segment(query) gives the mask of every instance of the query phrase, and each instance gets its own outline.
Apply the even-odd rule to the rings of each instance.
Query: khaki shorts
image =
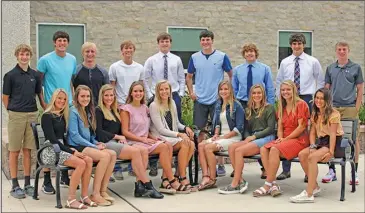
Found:
[[[358,114],[358,110],[357,112],[356,107],[334,107],[338,112],[339,110],[340,116],[341,114],[341,119],[359,119]],[[356,135],[358,140],[359,135],[360,125],[360,123],[358,123],[357,133]]]
[[[18,112],[8,111],[9,116],[8,127],[8,137],[9,143],[8,150],[11,151],[15,152],[19,151],[23,148],[30,149],[36,149],[34,137],[33,135],[31,125],[30,127],[31,122],[37,122],[38,115],[38,111],[34,112]]]

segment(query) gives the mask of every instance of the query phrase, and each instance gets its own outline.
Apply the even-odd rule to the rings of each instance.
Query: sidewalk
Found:
[[[289,197],[299,194],[306,186],[303,180],[304,174],[299,163],[293,163],[292,166],[291,178],[279,182],[284,194],[276,198],[269,197],[253,198],[252,191],[260,187],[264,181],[259,178],[261,172],[256,162],[245,164],[245,178],[249,183],[249,188],[244,194],[226,195],[217,194],[217,189],[211,189],[186,195],[173,195],[171,196],[165,195],[165,199],[159,200],[144,198],[137,198],[133,197],[134,182],[133,178],[124,173],[125,180],[116,182],[109,185],[111,190],[109,194],[117,199],[114,205],[107,207],[87,208],[89,209],[80,212],[255,212],[253,211],[262,212],[278,212],[320,212],[324,211],[329,212],[364,212],[364,155],[360,155],[360,160],[359,169],[360,185],[357,186],[355,193],[351,193],[351,188],[348,184],[350,173],[350,164],[347,165],[346,179],[346,200],[343,202],[339,201],[340,193],[340,174],[337,181],[327,184],[320,183],[322,190],[321,195],[315,199],[315,203],[311,204],[294,204],[289,202]],[[55,195],[46,195],[39,191],[39,200],[33,200],[30,196],[22,200],[17,200],[10,196],[9,191],[12,183],[2,174],[2,212],[69,212],[72,210],[66,208],[60,209],[55,208]],[[230,183],[231,178],[228,176],[232,170],[231,165],[226,165],[227,176],[218,178],[218,187],[223,187]],[[328,168],[326,165],[319,165],[319,176],[318,181],[327,172]],[[67,189],[62,188],[61,193],[62,202],[64,206],[67,197]],[[158,176],[152,180],[156,188],[159,186],[160,182],[161,169]],[[340,167],[337,165],[337,173],[340,173]],[[20,181],[21,187],[24,183]],[[39,180],[41,185],[43,180]]]

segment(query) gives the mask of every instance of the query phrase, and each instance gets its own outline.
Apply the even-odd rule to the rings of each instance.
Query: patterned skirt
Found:
[[[53,148],[54,147],[48,147],[44,149],[41,154],[41,158],[42,162],[46,165],[55,165],[56,161],[56,154]],[[71,157],[72,155],[71,153],[65,152],[61,150],[61,151],[59,154],[59,160],[58,165],[63,165],[65,161]]]

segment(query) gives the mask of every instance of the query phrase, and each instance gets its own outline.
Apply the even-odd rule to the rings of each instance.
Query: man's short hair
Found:
[[[82,45],[81,50],[81,54],[83,54],[85,50],[86,49],[90,48],[94,48],[96,52],[97,50],[97,48],[95,43],[91,42],[86,42]]]
[[[293,42],[300,42],[304,44],[304,45],[306,44],[306,40],[304,34],[300,33],[294,33],[296,34],[292,34],[289,39],[289,43],[291,46]]]
[[[33,51],[31,47],[32,46],[30,46],[26,44],[19,44],[15,49],[14,54],[17,58],[20,52],[28,52],[30,53],[30,57],[32,57],[33,53]]]
[[[211,31],[207,30],[203,30],[203,32],[202,30],[199,36],[200,41],[202,39],[200,38],[206,37],[210,37],[213,41],[214,39],[214,33]]]
[[[256,54],[256,58],[258,58],[259,54],[259,50],[255,44],[251,43],[248,43],[246,44],[242,47],[241,54],[244,58],[245,56],[245,52],[253,50],[255,53]]]
[[[337,42],[335,46],[335,49],[336,51],[338,46],[348,47],[348,50],[350,50],[350,47],[348,43],[343,41],[339,41],[341,42]]]
[[[161,33],[157,36],[157,42],[158,44],[160,40],[165,40],[169,39],[170,41],[171,42],[172,42],[172,38],[170,34],[165,32]]]
[[[54,43],[57,39],[62,38],[66,38],[69,43],[70,41],[70,39],[69,34],[63,31],[58,31],[54,33],[53,38]]]
[[[129,40],[125,41],[123,41],[120,46],[120,48],[121,52],[124,47],[128,47],[132,46],[135,52],[136,49],[135,46],[133,42]]]

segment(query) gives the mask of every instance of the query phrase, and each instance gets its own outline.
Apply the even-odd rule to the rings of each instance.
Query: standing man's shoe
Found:
[[[124,178],[123,174],[122,169],[118,170],[113,173],[114,178],[117,180],[124,180]]]
[[[41,189],[43,193],[48,194],[48,195],[55,194],[55,190],[51,182],[47,182],[43,184],[42,189]]]
[[[217,172],[217,176],[220,177],[226,176],[226,172],[225,167],[224,165],[218,165]]]
[[[26,196],[23,190],[24,189],[22,189],[18,186],[14,187],[10,192],[10,195],[17,199],[22,199],[26,198]]]
[[[290,172],[282,172],[279,176],[278,175],[276,179],[279,180],[283,180],[291,177],[291,176]]]
[[[157,164],[155,168],[155,166],[151,166],[150,169],[149,176],[154,177],[156,177],[158,175],[158,171]]]
[[[304,180],[305,183],[308,183],[308,177],[309,176],[305,175]]]
[[[333,169],[329,169],[329,171],[322,179],[322,183],[329,183],[333,181],[336,181],[337,179],[335,171]]]

